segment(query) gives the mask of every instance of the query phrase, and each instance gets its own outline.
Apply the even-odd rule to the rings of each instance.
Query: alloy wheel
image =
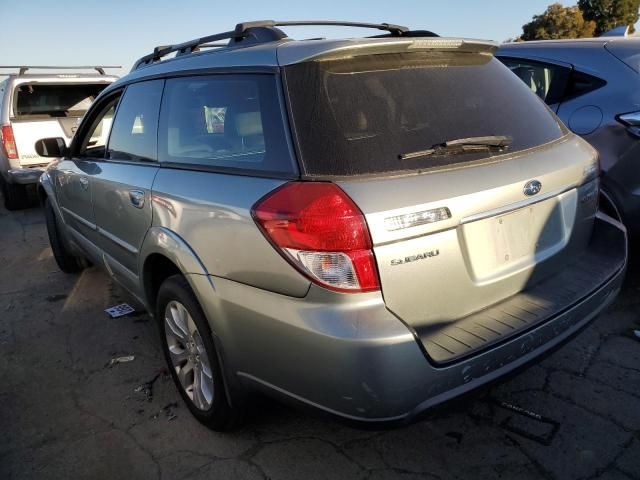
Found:
[[[205,411],[211,407],[214,396],[214,387],[213,376],[207,352],[201,335],[193,319],[186,308],[179,301],[170,301],[165,308],[165,333],[167,345],[173,367],[182,388],[198,409]]]

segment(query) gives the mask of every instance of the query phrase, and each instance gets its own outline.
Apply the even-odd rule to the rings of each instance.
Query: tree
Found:
[[[584,19],[595,22],[596,26],[595,33],[599,35],[619,26],[630,26],[633,33],[633,25],[638,21],[639,17],[640,0],[579,0],[578,5],[583,15]]]
[[[544,13],[540,15],[535,15],[531,21],[523,26],[523,33],[519,40],[544,40],[553,39],[572,38],[593,37],[596,26],[595,21],[585,21],[581,12],[577,6],[569,7],[565,7],[559,3],[554,3],[548,7]]]

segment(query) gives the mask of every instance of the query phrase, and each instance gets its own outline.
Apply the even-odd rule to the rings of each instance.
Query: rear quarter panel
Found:
[[[205,268],[208,274],[294,297],[302,297],[307,293],[310,283],[287,262],[266,239],[256,225],[251,215],[251,208],[258,200],[285,181],[281,180],[167,168],[161,168],[156,177],[152,193],[153,227],[163,227],[177,234],[193,251]]]

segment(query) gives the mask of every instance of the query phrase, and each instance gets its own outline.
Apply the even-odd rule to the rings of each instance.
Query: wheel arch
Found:
[[[49,173],[45,171],[41,176],[37,184],[37,194],[40,205],[43,206],[47,198],[48,198],[55,212],[62,223],[64,223],[64,218],[62,214],[55,194],[55,190]]]
[[[184,275],[210,324],[219,361],[221,366],[226,395],[230,405],[241,402],[244,395],[244,391],[233,374],[233,370],[227,370],[228,366],[224,348],[214,326],[211,321],[205,304],[200,296],[203,290],[196,287],[206,282],[207,288],[212,287],[211,292],[215,291],[208,271],[197,255],[178,234],[164,227],[152,227],[147,234],[140,252],[140,263],[139,267],[141,287],[146,305],[147,310],[155,315],[157,296],[160,286],[165,279],[175,274]]]
[[[154,312],[157,295],[160,286],[165,279],[176,274],[188,275],[192,274],[201,275],[208,275],[206,268],[195,253],[179,235],[165,227],[152,227],[147,233],[141,251],[139,268],[141,285],[140,291],[144,293],[144,298],[148,312]]]

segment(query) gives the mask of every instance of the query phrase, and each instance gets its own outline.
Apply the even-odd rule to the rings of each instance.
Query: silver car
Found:
[[[602,179],[602,185],[607,201],[613,203],[608,208],[622,219],[632,236],[640,235],[640,170],[637,165],[640,154],[640,54],[640,38],[604,36],[590,39],[540,41],[505,44],[499,48],[498,57],[556,112],[569,129],[591,143],[599,153],[601,167],[605,173]]]
[[[178,389],[194,416],[213,429],[226,430],[238,422],[248,394],[258,391],[305,404],[346,419],[370,424],[408,421],[422,411],[493,380],[529,362],[574,335],[611,302],[619,291],[626,265],[626,231],[620,223],[597,210],[599,185],[597,155],[590,145],[565,129],[547,107],[494,56],[494,43],[438,36],[389,24],[357,24],[387,32],[371,38],[294,41],[276,27],[298,24],[267,21],[239,24],[234,30],[168,47],[160,47],[137,62],[132,72],[106,89],[89,109],[69,149],[55,137],[38,141],[38,152],[58,158],[39,182],[52,248],[61,270],[74,273],[93,261],[140,300],[158,321],[165,355]]]

